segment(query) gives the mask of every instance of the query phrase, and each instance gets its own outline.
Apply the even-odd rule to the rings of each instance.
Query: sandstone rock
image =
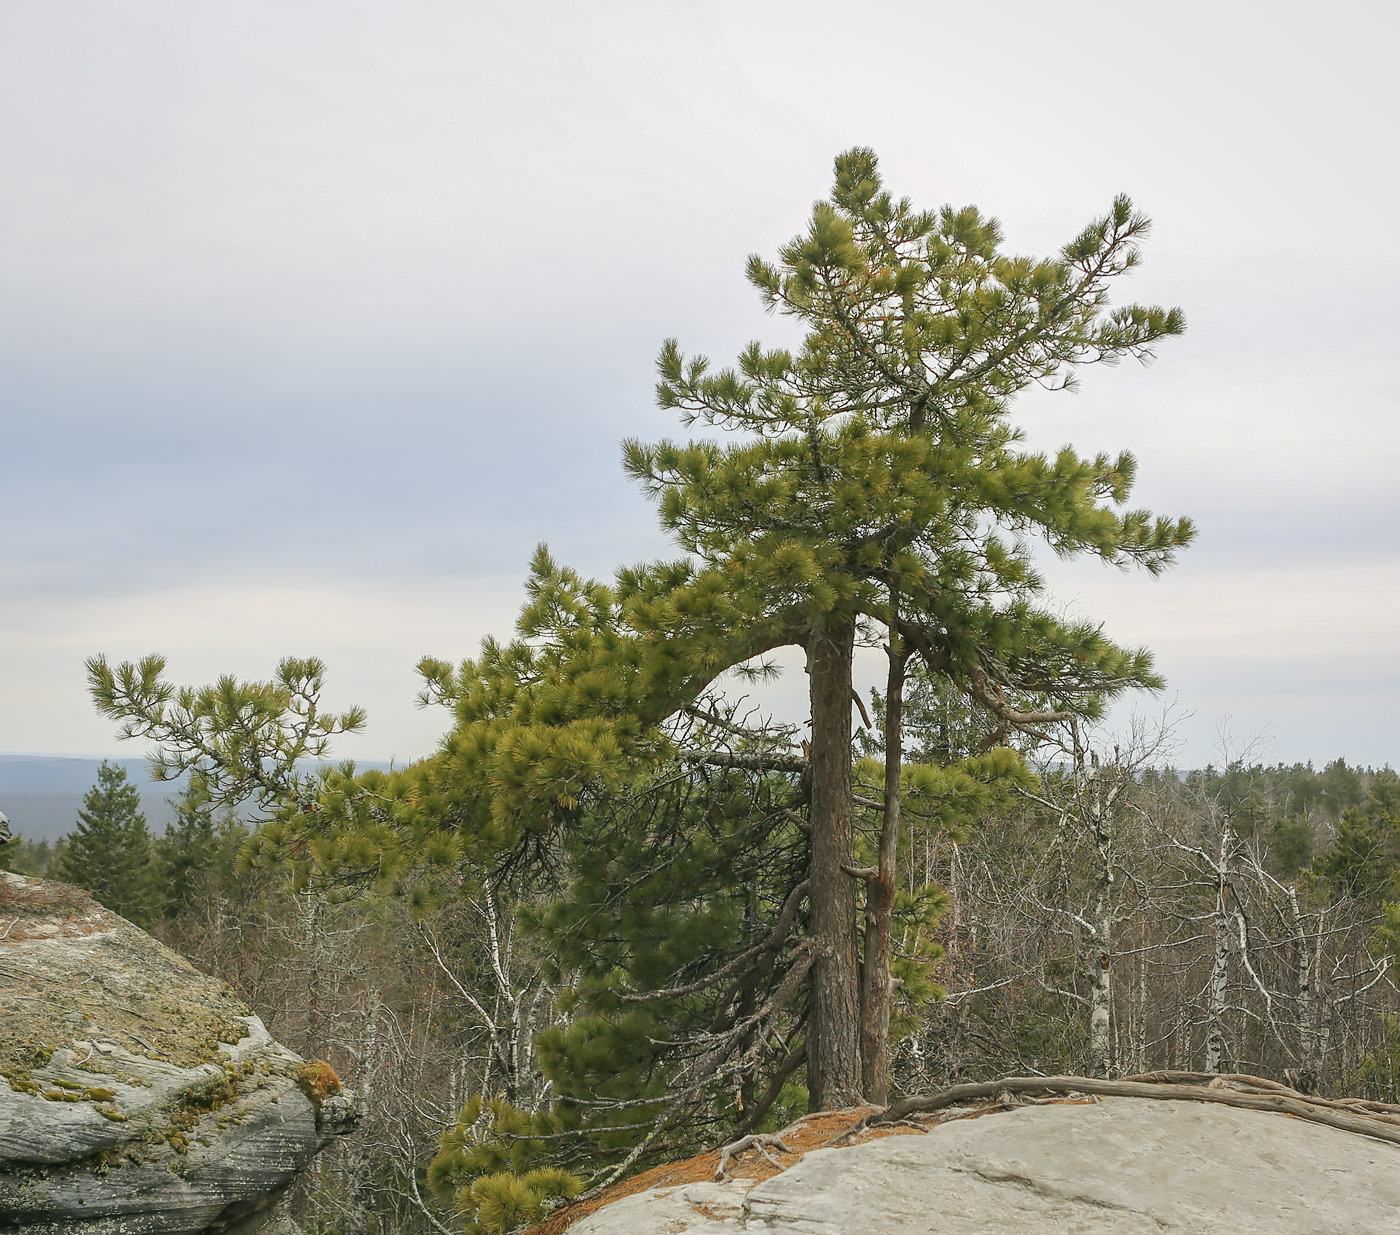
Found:
[[[276,1200],[320,1149],[355,1123],[352,1097],[304,1083],[303,1060],[275,1042],[260,1021],[225,985],[200,973],[179,955],[71,887],[0,873],[0,1232],[33,1235],[248,1235],[271,1227]]]
[[[1033,1106],[934,1126],[927,1134],[890,1137],[857,1146],[814,1150],[789,1169],[759,1184],[740,1179],[726,1186],[689,1184],[638,1194],[609,1205],[570,1227],[570,1235],[679,1235],[685,1232],[772,1231],[793,1235],[994,1235],[1152,1235],[1215,1232],[1230,1235],[1381,1235],[1400,1231],[1400,1146],[1284,1116],[1187,1101],[1107,1098],[1097,1103]]]

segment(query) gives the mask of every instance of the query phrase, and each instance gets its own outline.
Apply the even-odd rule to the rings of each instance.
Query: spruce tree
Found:
[[[1312,862],[1310,874],[1331,897],[1354,897],[1373,907],[1400,900],[1400,776],[1387,767],[1374,775],[1361,803],[1343,811],[1331,847]],[[1332,773],[1335,763],[1326,769]]]
[[[84,798],[75,829],[68,836],[66,849],[57,871],[58,878],[86,889],[105,907],[144,928],[152,925],[155,894],[152,844],[145,817],[140,809],[140,795],[121,766],[105,761],[99,767],[97,781]]]
[[[57,858],[63,851],[63,845],[60,841],[57,846],[51,846],[47,838],[35,842],[18,835],[11,843],[0,850],[0,868],[28,876],[49,877],[51,870],[56,864]]]
[[[220,812],[203,776],[195,774],[180,797],[170,800],[175,809],[175,819],[153,846],[159,877],[160,916],[170,918],[191,907],[200,891],[211,879],[217,884],[226,883],[230,877],[237,854],[247,837],[247,831],[226,803]]]

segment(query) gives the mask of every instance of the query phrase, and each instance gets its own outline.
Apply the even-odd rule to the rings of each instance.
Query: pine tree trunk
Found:
[[[884,741],[885,747],[884,807],[879,848],[877,876],[868,882],[866,894],[864,955],[862,973],[861,1046],[864,1093],[868,1102],[883,1106],[888,1102],[889,1034],[892,999],[891,958],[891,919],[896,880],[897,845],[900,827],[900,777],[902,765],[902,705],[906,658],[897,633],[899,590],[891,588],[890,667],[887,686]]]
[[[815,953],[808,1035],[808,1075],[810,1108],[816,1112],[861,1104],[859,980],[855,943],[855,894],[853,877],[842,869],[853,861],[851,721],[854,620],[843,620],[814,628],[808,650],[812,731],[810,755],[811,795],[811,863],[810,876],[811,932]]]

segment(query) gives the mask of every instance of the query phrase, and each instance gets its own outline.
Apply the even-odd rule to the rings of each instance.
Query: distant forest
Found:
[[[90,758],[12,754],[0,754],[0,808],[8,817],[13,831],[32,841],[55,842],[72,830],[88,789],[95,783],[102,760]],[[123,768],[140,795],[140,808],[152,833],[157,835],[176,822],[179,813],[176,800],[188,781],[183,776],[171,782],[151,783],[146,759],[129,757],[106,761]],[[388,768],[387,763],[365,762],[364,768]]]

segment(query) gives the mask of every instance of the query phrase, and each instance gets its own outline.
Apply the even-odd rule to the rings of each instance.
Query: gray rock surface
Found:
[[[1107,1098],[1098,1103],[1033,1106],[935,1126],[927,1135],[893,1136],[848,1148],[816,1149],[783,1173],[757,1185],[741,1180],[727,1186],[689,1184],[640,1194],[611,1204],[570,1228],[570,1235],[681,1235],[685,1232],[771,1231],[794,1235],[987,1235],[1010,1231],[1020,1235],[1202,1235],[1400,1235],[1400,1147],[1285,1116],[1193,1102]]]
[[[752,1180],[736,1179],[728,1183],[702,1182],[650,1189],[615,1201],[569,1227],[569,1235],[679,1235],[685,1232],[720,1232],[739,1229],[746,1199],[754,1185]]]
[[[75,889],[0,872],[0,1235],[243,1235],[287,1229],[275,1203],[320,1149],[355,1123],[353,1100],[332,1077],[276,1043],[256,1016],[224,985],[199,973],[181,957]]]

